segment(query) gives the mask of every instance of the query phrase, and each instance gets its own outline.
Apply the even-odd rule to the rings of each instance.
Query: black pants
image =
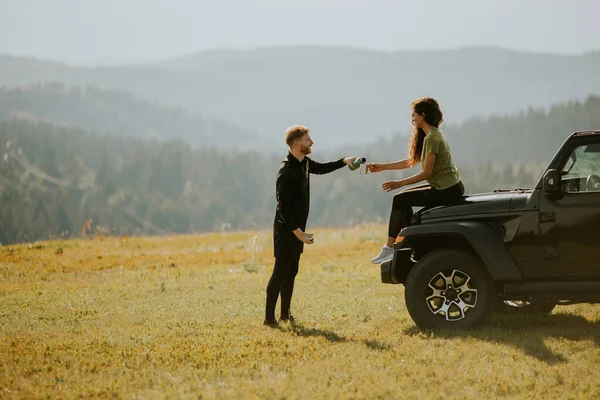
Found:
[[[275,259],[274,270],[267,286],[266,295],[266,309],[265,320],[275,320],[275,310],[278,297],[281,292],[281,317],[285,318],[289,317],[292,296],[295,278],[298,272],[300,256],[300,253],[291,251],[289,252],[279,252]]]
[[[394,238],[398,235],[402,228],[409,226],[412,222],[413,214],[412,207],[431,207],[454,204],[460,201],[464,193],[464,185],[460,182],[444,190],[437,190],[430,186],[409,189],[395,195],[393,199],[392,208],[389,224],[388,236]]]

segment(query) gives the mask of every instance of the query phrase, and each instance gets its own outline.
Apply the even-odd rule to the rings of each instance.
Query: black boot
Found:
[[[295,319],[292,314],[288,312],[287,314],[282,314],[280,317],[279,322],[288,322],[292,324],[296,323],[295,322]]]
[[[269,326],[267,327],[275,328],[279,327],[279,324],[277,320],[273,319],[265,319],[263,323],[264,326]]]

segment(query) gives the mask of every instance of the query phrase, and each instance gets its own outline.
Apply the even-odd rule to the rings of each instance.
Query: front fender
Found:
[[[386,276],[390,276],[388,283],[399,283],[404,281],[413,263],[407,255],[414,244],[420,241],[436,237],[459,237],[468,243],[483,262],[493,279],[497,281],[517,281],[522,279],[522,275],[510,253],[497,231],[487,223],[479,221],[456,221],[452,222],[443,222],[415,225],[410,226],[402,230],[401,235],[405,237],[402,242],[396,245],[393,260],[384,268],[389,270]],[[382,263],[381,268],[383,281],[384,267]]]

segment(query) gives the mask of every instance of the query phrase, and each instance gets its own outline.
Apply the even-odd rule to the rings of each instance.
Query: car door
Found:
[[[542,193],[540,197],[540,224],[542,267],[548,274],[579,276],[583,277],[600,274],[600,135],[594,135],[575,140],[567,150],[567,155],[560,165],[562,193],[556,199]]]

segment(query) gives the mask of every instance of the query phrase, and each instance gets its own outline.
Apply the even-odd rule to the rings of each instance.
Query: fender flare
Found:
[[[436,236],[456,236],[460,237],[470,244],[482,261],[493,279],[497,281],[517,281],[522,280],[522,275],[511,254],[496,230],[487,223],[479,221],[453,221],[451,222],[441,222],[410,226],[402,230],[400,235],[405,237],[402,243],[399,243],[397,249],[411,247],[411,240],[414,244],[414,239]]]

